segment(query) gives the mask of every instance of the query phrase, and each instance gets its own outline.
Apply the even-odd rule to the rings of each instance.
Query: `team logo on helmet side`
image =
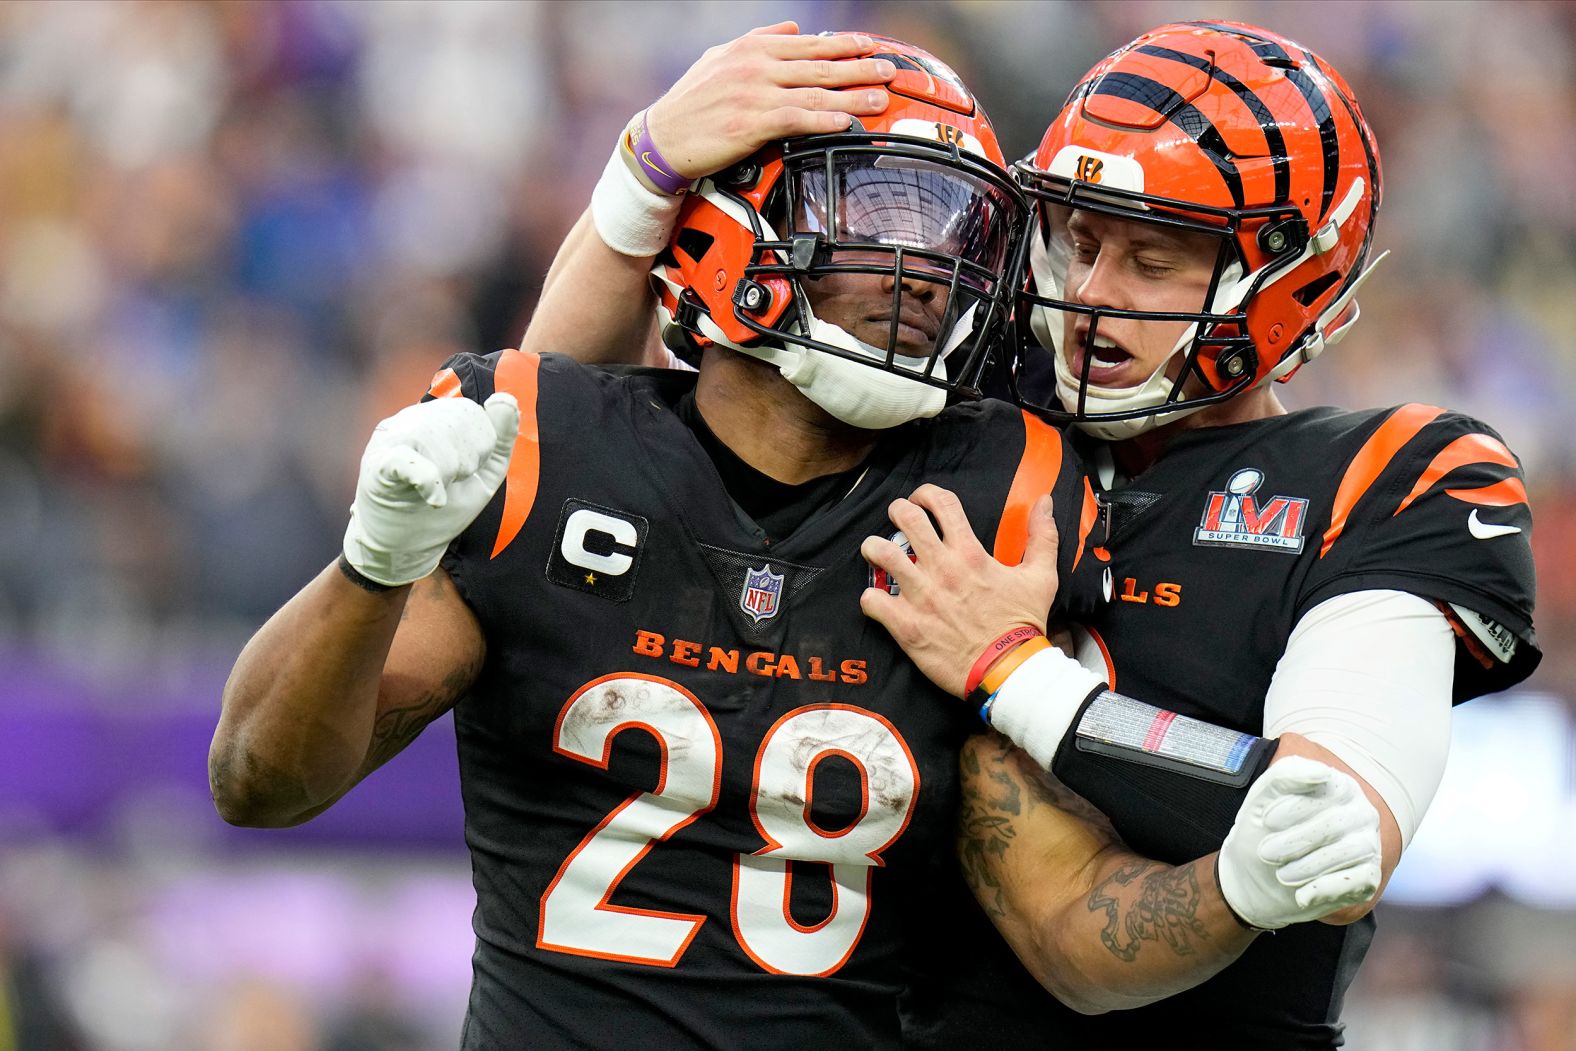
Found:
[[[1304,544],[1303,528],[1306,520],[1308,499],[1276,495],[1261,507],[1254,495],[1264,482],[1264,472],[1252,467],[1236,470],[1228,480],[1224,491],[1209,492],[1200,525],[1195,531],[1194,544],[1200,546],[1236,546],[1283,551],[1295,555],[1302,551]]]
[[[887,591],[891,595],[896,596],[900,594],[900,586],[885,569],[871,564],[870,571],[870,586]],[[911,544],[903,531],[899,530],[894,532],[889,538],[893,543],[898,545],[911,562],[916,560]]]
[[[769,563],[759,568],[748,568],[739,602],[739,608],[757,623],[773,617],[779,612],[781,595],[785,578],[784,574],[774,573]]]

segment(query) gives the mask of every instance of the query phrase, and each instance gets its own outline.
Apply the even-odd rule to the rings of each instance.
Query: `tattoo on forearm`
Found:
[[[1174,868],[1139,859],[1122,866],[1095,887],[1088,901],[1089,912],[1105,911],[1106,923],[1101,933],[1101,941],[1113,955],[1125,962],[1134,961],[1143,941],[1165,942],[1176,956],[1187,956],[1197,951],[1196,942],[1209,940],[1208,930],[1197,917],[1200,899],[1200,890],[1194,862]]]
[[[375,721],[366,761],[366,770],[370,772],[390,759],[413,741],[427,725],[451,708],[466,688],[474,679],[479,669],[469,665],[452,673],[441,687],[426,694],[410,704],[381,713]]]
[[[1031,805],[1048,806],[1078,818],[1109,841],[1114,841],[1118,838],[1107,816],[1063,783],[1049,771],[1042,767],[1024,752],[1015,748],[1010,755],[1020,779],[1029,788]]]
[[[991,751],[982,763],[979,752],[986,749],[966,748],[960,761],[965,783],[959,833],[959,858],[965,878],[985,911],[994,918],[1005,916],[1007,908],[997,869],[1017,834],[1012,818],[1022,812],[1018,786],[1005,768],[1005,752]]]
[[[442,685],[406,705],[382,712],[375,721],[364,767],[364,773],[377,768],[411,743],[427,725],[452,707],[479,674],[482,662],[479,656],[450,674]],[[438,571],[414,584],[401,615],[402,619],[421,603],[451,601],[457,589],[446,572]]]

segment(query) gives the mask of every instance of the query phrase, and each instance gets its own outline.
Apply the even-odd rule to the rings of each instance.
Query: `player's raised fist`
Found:
[[[1234,912],[1249,924],[1260,929],[1276,929],[1294,923],[1320,919],[1371,899],[1381,884],[1381,845],[1378,813],[1351,776],[1321,762],[1299,755],[1275,761],[1249,791],[1219,855],[1219,880],[1222,894]]]
[[[442,398],[409,407],[378,423],[362,457],[356,495],[343,544],[344,557],[357,572],[378,583],[394,586],[409,584],[433,572],[447,546],[484,508],[503,480],[519,426],[519,407],[511,394],[494,393],[484,406],[465,398]]]

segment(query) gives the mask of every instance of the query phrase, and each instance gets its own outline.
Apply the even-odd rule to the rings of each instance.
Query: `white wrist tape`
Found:
[[[630,170],[621,155],[623,148],[622,139],[611,156],[592,194],[591,210],[595,228],[602,241],[615,252],[637,258],[654,257],[668,244],[683,200],[683,195],[665,195],[648,188]]]
[[[1103,676],[1084,667],[1054,647],[1037,652],[1011,673],[986,707],[984,714],[988,723],[1022,749],[1044,768],[1049,769],[1061,742],[1083,702],[1095,691],[1107,686]]]

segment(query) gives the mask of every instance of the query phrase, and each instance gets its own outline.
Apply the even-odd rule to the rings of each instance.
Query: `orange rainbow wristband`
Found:
[[[1001,657],[984,675],[981,682],[981,689],[988,695],[996,693],[1014,671],[1034,654],[1051,646],[1049,640],[1041,636],[1026,640]]]
[[[972,667],[966,679],[963,697],[968,700],[981,686],[982,681],[995,664],[1021,645],[1037,638],[1043,640],[1043,631],[1032,626],[1020,626],[1003,634],[985,648]]]

